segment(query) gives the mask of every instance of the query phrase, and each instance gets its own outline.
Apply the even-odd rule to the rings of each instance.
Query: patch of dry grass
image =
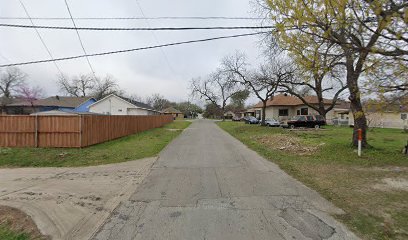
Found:
[[[345,211],[345,214],[334,216],[353,230],[363,239],[408,239],[408,158],[400,153],[408,138],[408,134],[396,129],[377,129],[369,134],[369,142],[373,147],[363,150],[363,157],[359,158],[354,149],[349,145],[352,129],[328,127],[326,131],[293,131],[245,125],[238,123],[218,123],[222,128],[251,148],[270,160],[275,162],[284,170],[310,187],[316,190],[326,198]]]
[[[19,210],[15,208],[4,206],[0,206],[0,239],[17,239],[21,240],[26,239],[49,240],[50,238],[41,234],[31,217]]]
[[[298,155],[311,155],[319,149],[319,145],[307,145],[301,142],[301,139],[295,136],[286,135],[282,134],[277,134],[273,135],[253,136],[252,139],[264,145],[272,148],[276,150],[280,150],[286,152]]]

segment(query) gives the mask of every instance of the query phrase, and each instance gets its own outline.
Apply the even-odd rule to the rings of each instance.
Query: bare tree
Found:
[[[5,112],[5,106],[10,103],[11,103],[13,97],[15,97],[19,89],[25,85],[26,74],[19,69],[17,68],[8,68],[4,71],[0,72],[0,108],[1,112]]]
[[[70,79],[64,75],[60,75],[58,80],[58,84],[61,92],[64,94],[71,96],[79,97],[83,97],[91,95],[92,91],[93,91],[96,84],[96,80],[93,76],[89,74],[87,75],[82,74],[77,77]]]
[[[91,95],[97,99],[101,99],[111,94],[116,94],[121,95],[122,93],[115,79],[110,75],[106,75],[105,78],[101,79],[97,78],[95,81],[94,88],[91,92]]]
[[[196,96],[209,102],[219,107],[222,111],[222,116],[223,122],[225,119],[225,108],[227,104],[231,97],[240,92],[243,89],[233,81],[231,74],[226,73],[219,68],[217,71],[211,74],[208,78],[204,79],[196,78],[191,80],[190,85],[192,95]]]
[[[146,99],[147,104],[151,106],[156,110],[161,111],[169,107],[171,107],[172,104],[171,103],[169,100],[165,99],[165,97],[157,93],[154,94]]]
[[[44,90],[38,86],[32,87],[24,85],[25,86],[21,86],[17,91],[17,97],[25,101],[27,101],[31,103],[36,100],[43,97],[44,95]]]
[[[5,71],[0,73],[0,96],[4,97],[5,98],[9,98],[13,97],[14,94],[16,94],[19,88],[25,85],[26,74],[19,69],[17,68],[7,68]]]
[[[251,90],[254,95],[262,102],[262,115],[261,124],[265,126],[266,107],[267,101],[273,99],[274,94],[279,90],[281,82],[291,80],[294,73],[294,69],[291,64],[284,59],[279,55],[271,58],[267,65],[261,65],[258,70],[253,70],[251,71],[247,70],[248,63],[246,62],[246,58],[244,54],[237,52],[236,54],[225,58],[222,63],[222,70],[231,76],[230,77],[235,83],[239,83]]]
[[[35,108],[34,105],[34,101],[44,96],[44,92],[43,89],[37,86],[33,87],[32,87],[24,85],[17,90],[17,97],[24,101],[29,102],[33,109]]]

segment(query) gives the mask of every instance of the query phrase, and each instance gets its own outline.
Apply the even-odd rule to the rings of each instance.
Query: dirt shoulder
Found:
[[[156,158],[149,158],[124,163],[78,168],[32,168],[10,169],[0,169],[0,205],[6,206],[12,219],[15,212],[9,209],[18,208],[33,219],[40,232],[35,232],[35,225],[26,223],[23,228],[37,236],[48,235],[55,239],[89,239],[121,201],[128,199],[149,172]],[[16,219],[23,215],[16,214]]]
[[[0,226],[8,227],[7,229],[13,232],[23,234],[28,236],[33,239],[47,240],[51,238],[43,235],[37,227],[32,218],[23,212],[15,208],[10,207],[6,206],[0,206]]]

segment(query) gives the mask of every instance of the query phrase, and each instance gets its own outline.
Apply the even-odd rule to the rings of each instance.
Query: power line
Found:
[[[95,80],[97,79],[95,72],[87,55],[88,55],[85,48],[78,30],[72,15],[67,1],[68,0],[64,0],[66,7],[70,16],[72,22],[74,26],[74,28],[78,37],[79,41],[87,61],[88,65],[89,66],[91,71],[94,76]]]
[[[271,33],[269,32],[255,32],[257,33],[252,33],[233,35],[217,37],[203,39],[186,41],[170,43],[166,44],[152,46],[144,47],[113,51],[98,53],[82,55],[73,56],[67,57],[57,58],[53,60],[51,59],[33,61],[7,64],[0,65],[0,68],[7,67],[24,65],[42,63],[53,61],[59,61],[75,59],[82,58],[86,58],[90,57],[107,55],[123,53],[143,50],[159,48],[179,45],[195,43],[211,41],[223,39],[235,38],[262,34]]]
[[[61,70],[57,64],[54,60],[53,54],[52,54],[50,50],[47,46],[44,40],[39,32],[37,28],[34,28],[35,31],[38,37],[42,43],[42,44],[50,57],[53,61],[52,61],[62,78],[64,76]],[[29,13],[22,0],[19,0],[20,3],[26,14],[32,25],[33,26],[35,25],[32,19],[31,18]]]
[[[263,20],[266,18],[256,17],[233,17],[211,16],[188,16],[180,17],[172,16],[152,17],[148,17],[142,16],[144,17],[77,17],[73,19],[78,20],[147,20],[202,20]],[[70,20],[70,18],[58,17],[36,17],[30,19],[39,20]],[[5,20],[22,20],[27,19],[29,18],[23,17],[0,17],[0,19]]]
[[[161,52],[163,56],[165,61],[171,72],[173,72],[174,75],[176,75],[174,70],[170,63],[170,62],[165,52],[162,48],[160,48],[160,52]],[[142,15],[145,19],[144,19],[148,27],[151,28],[151,26],[148,20],[145,15],[141,5],[139,1],[140,0],[135,0],[138,7]],[[159,42],[158,38],[154,32],[151,32],[152,35],[155,40],[157,45],[161,44],[160,43],[160,40]]]
[[[231,30],[254,29],[270,29],[275,27],[273,26],[226,26],[204,27],[159,27],[155,28],[147,27],[149,28],[139,27],[130,27],[125,28],[117,27],[80,27],[76,27],[56,26],[35,25],[35,26],[30,25],[12,24],[8,24],[0,23],[0,27],[24,28],[50,29],[57,30],[74,30],[78,32],[79,30],[94,31],[172,31],[195,30]]]

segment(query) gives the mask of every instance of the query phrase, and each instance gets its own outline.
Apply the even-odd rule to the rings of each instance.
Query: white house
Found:
[[[89,106],[89,112],[101,114],[112,115],[159,115],[160,113],[148,105],[140,102],[125,99],[121,97],[112,94],[90,105]]]
[[[281,121],[285,121],[295,116],[300,115],[315,115],[319,113],[312,108],[304,104],[301,99],[297,98],[297,97],[284,94],[279,95],[275,96],[272,100],[268,100],[266,106],[266,118],[273,118]],[[330,124],[333,119],[343,119],[346,115],[348,118],[349,107],[349,103],[343,101],[339,101],[331,111],[326,114],[326,119]],[[261,102],[254,106],[254,116],[261,118],[262,112],[262,102]],[[305,99],[309,104],[318,105],[318,100],[316,96],[306,96]],[[324,99],[324,104],[330,107],[332,100],[328,99]]]

